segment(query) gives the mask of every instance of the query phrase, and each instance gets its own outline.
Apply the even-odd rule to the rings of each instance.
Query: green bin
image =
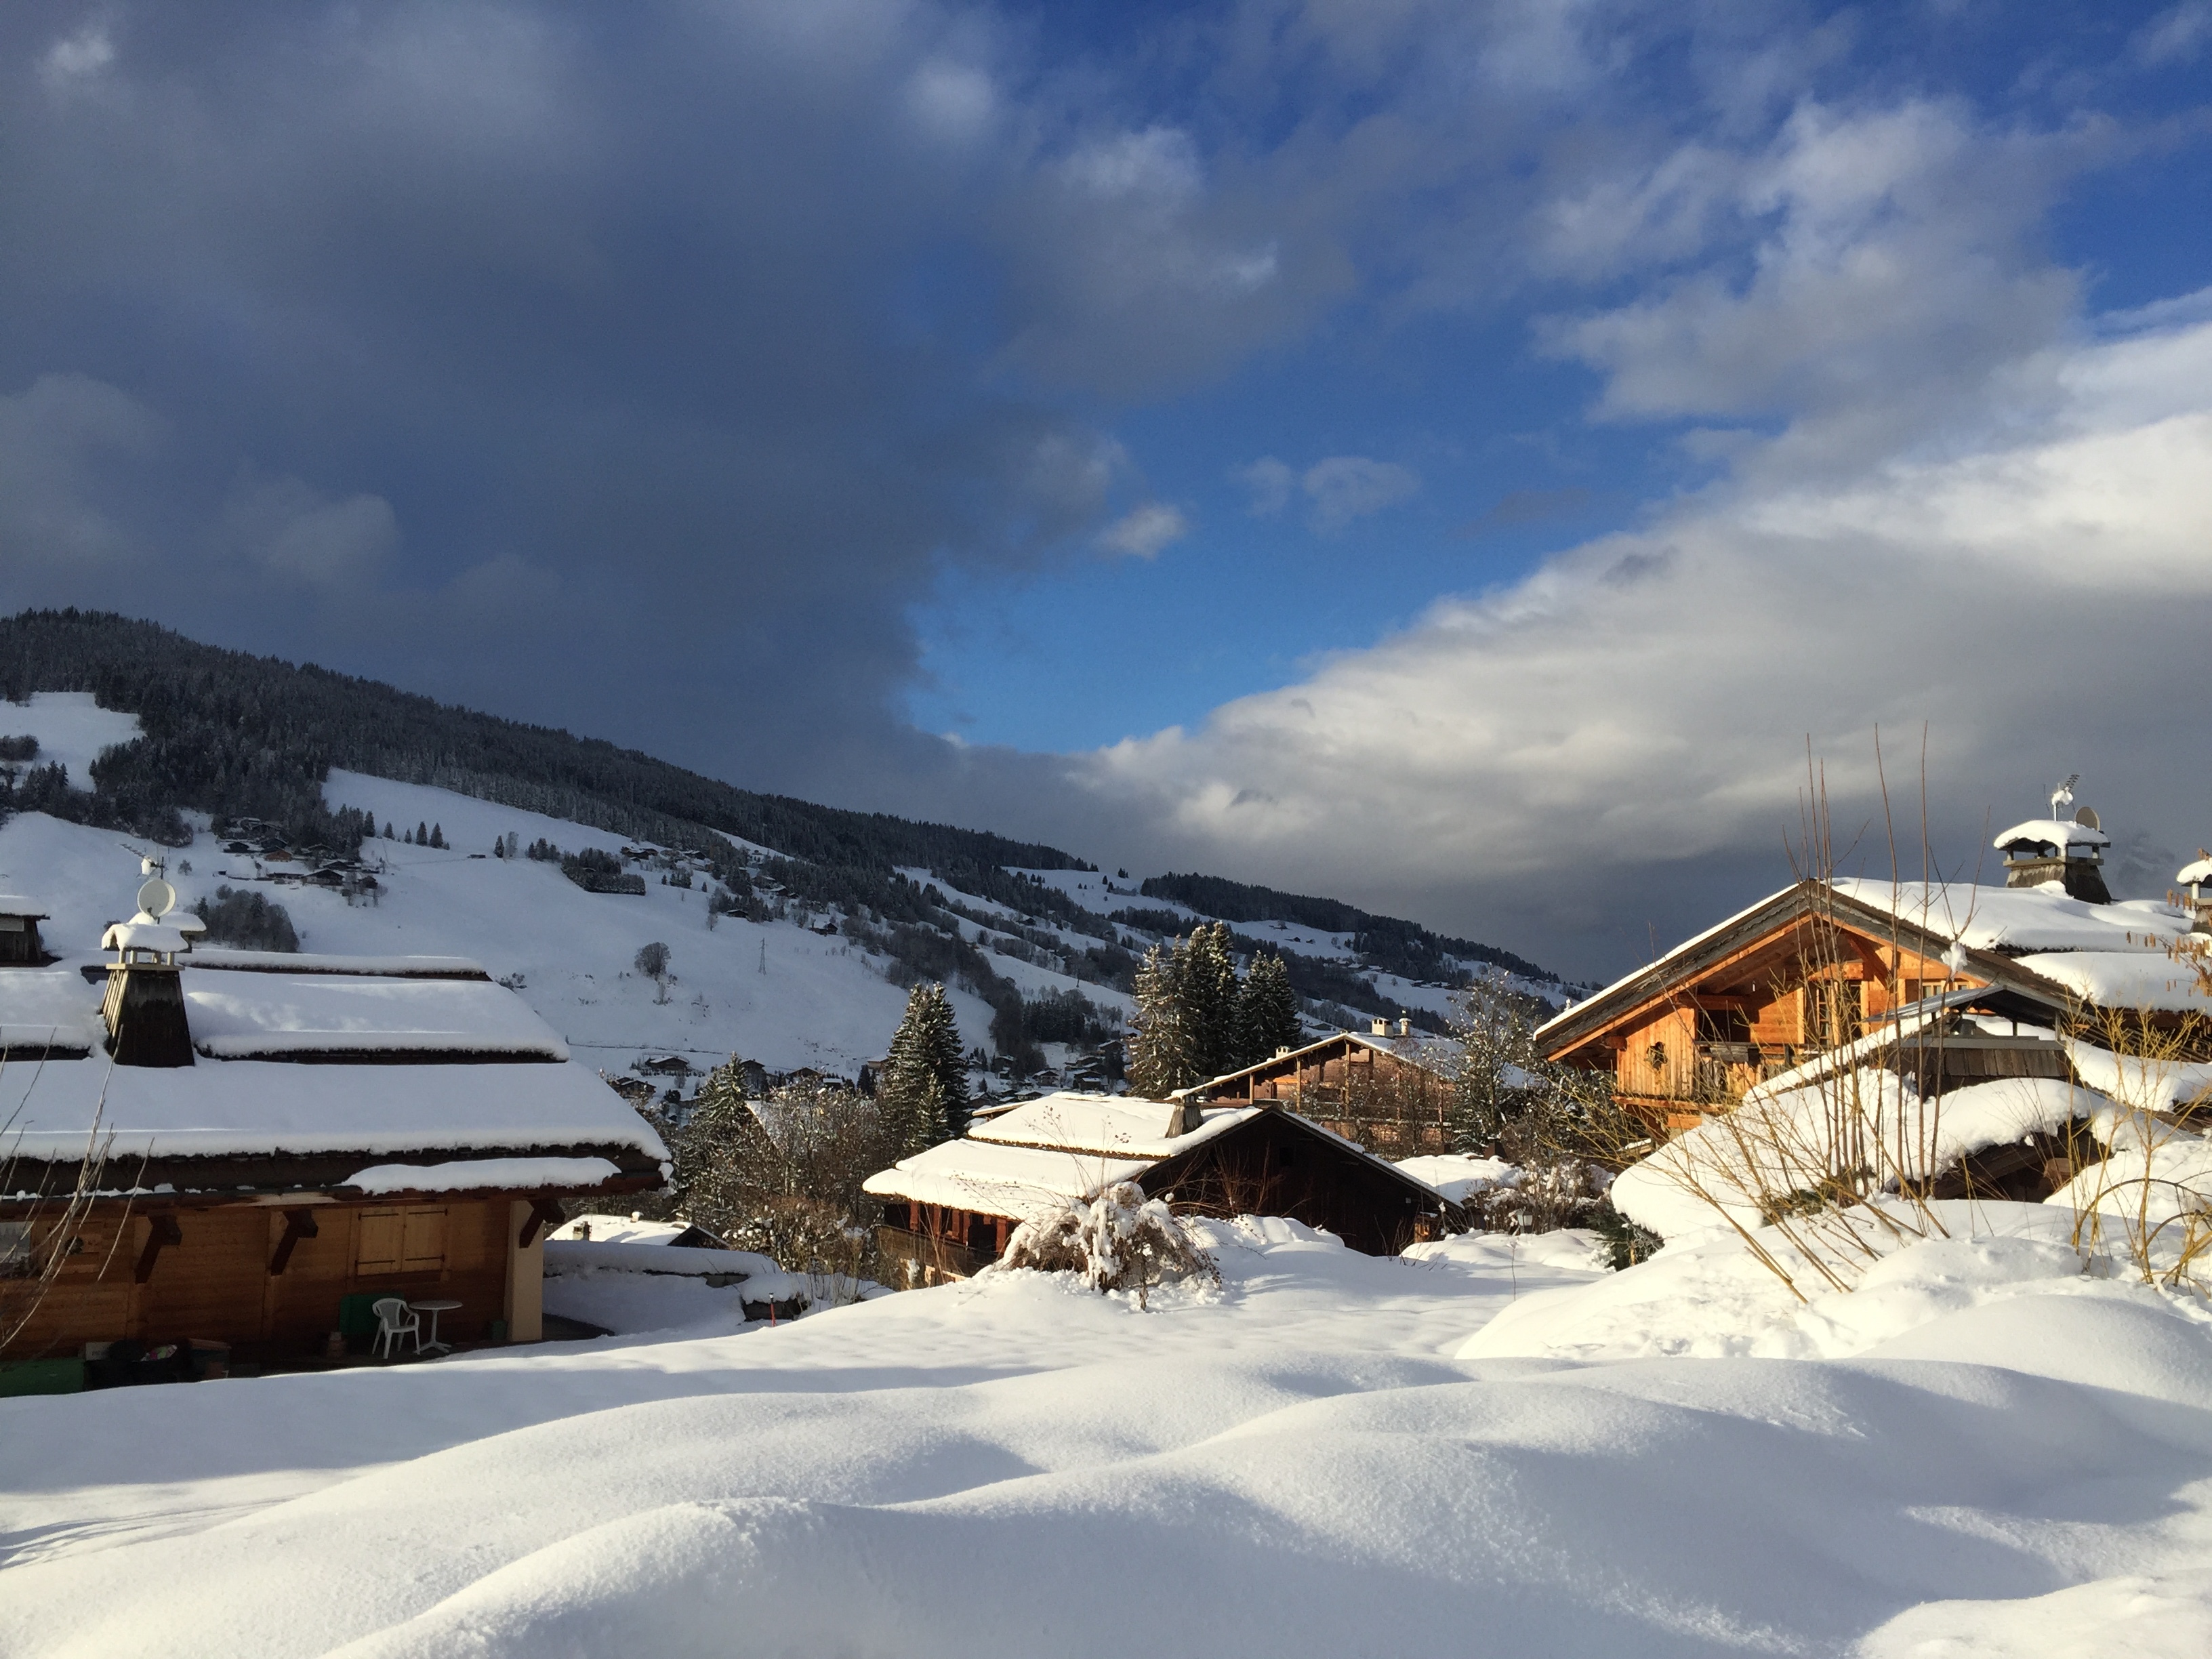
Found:
[[[0,1362],[0,1397],[70,1394],[83,1391],[85,1384],[85,1362],[80,1358]]]

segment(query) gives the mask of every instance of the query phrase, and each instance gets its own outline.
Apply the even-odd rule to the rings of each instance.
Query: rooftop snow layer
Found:
[[[1992,845],[2000,851],[2013,852],[2033,848],[2047,857],[2075,848],[2101,848],[2110,846],[2110,837],[2100,830],[2075,821],[2055,819],[2030,820],[2012,827],[1995,838]]]
[[[965,1138],[940,1143],[867,1178],[863,1189],[872,1194],[1024,1220],[1053,1211],[1071,1199],[1093,1197],[1110,1185],[1139,1178],[1159,1159],[1155,1156],[1097,1156],[1066,1150],[998,1145]]]
[[[2020,965],[2064,986],[2091,1005],[2109,1010],[2212,1012],[2212,1007],[2195,966],[2168,956],[2163,950],[2080,951],[2021,957]]]
[[[596,1187],[621,1175],[620,1169],[603,1158],[495,1158],[450,1161],[430,1165],[389,1164],[373,1166],[353,1174],[343,1183],[368,1194]]]
[[[0,916],[46,920],[51,914],[40,902],[21,895],[0,894]]]
[[[625,1242],[563,1238],[550,1235],[544,1247],[544,1267],[548,1274],[590,1269],[692,1277],[775,1274],[781,1271],[772,1259],[760,1253],[699,1247],[679,1247],[647,1242]]]
[[[52,1046],[82,1048],[100,1042],[105,1031],[100,1018],[100,992],[88,985],[74,968],[0,969],[0,1048],[13,1049]]]
[[[292,1153],[400,1154],[434,1150],[630,1147],[659,1160],[669,1156],[658,1137],[593,1070],[573,1061],[558,1064],[301,1065],[258,1060],[207,1061],[179,1069],[118,1066],[98,1054],[0,1070],[0,1122],[13,1121],[9,1150],[25,1161],[79,1158],[96,1123],[101,1137],[113,1135],[108,1160]]]
[[[209,1057],[233,1060],[314,1053],[482,1054],[520,1060],[566,1061],[570,1053],[563,1040],[509,989],[485,981],[350,977],[193,976],[185,981],[189,1021],[196,1048]]]
[[[1166,1132],[1173,1104],[1137,1097],[1059,1092],[1023,1103],[974,1127],[969,1133],[975,1140],[1154,1161],[1180,1153],[1251,1115],[1255,1108],[1238,1108],[1203,1111],[1200,1126],[1182,1136],[1170,1137]]]
[[[1893,911],[1901,920],[1972,948],[2019,954],[2033,951],[2129,949],[2131,933],[2145,942],[2133,948],[2157,949],[2157,941],[2187,934],[2193,919],[2169,905],[2145,900],[2098,906],[2051,889],[1927,885],[1911,882],[1897,884],[1872,878],[1838,878],[1832,884],[1839,894],[1884,912]]]

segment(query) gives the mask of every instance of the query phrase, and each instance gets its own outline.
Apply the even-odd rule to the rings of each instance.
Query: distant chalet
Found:
[[[62,1255],[59,1272],[7,1357],[73,1356],[87,1341],[210,1340],[265,1359],[319,1352],[350,1297],[450,1297],[441,1334],[472,1340],[501,1321],[511,1340],[540,1334],[540,1237],[563,1199],[629,1194],[659,1188],[667,1151],[635,1113],[514,994],[464,959],[316,957],[193,950],[184,931],[143,916],[108,930],[109,963],[0,966],[0,1121],[14,1116],[0,1193],[0,1239],[19,1267]],[[70,1206],[82,1178],[90,1200]]]
[[[2100,871],[2108,839],[2090,813],[2076,821],[2030,820],[1995,838],[2007,859],[2005,887],[1949,886],[1860,878],[1802,881],[1735,915],[1550,1020],[1536,1034],[1546,1057],[1612,1073],[1617,1095],[1656,1123],[1682,1129],[1753,1094],[1813,1081],[1839,1066],[1880,1063],[1910,1078],[1924,1097],[2000,1077],[2072,1079],[2097,1060],[2062,1040],[2062,1026],[2086,1013],[2177,1030],[2209,1012],[2191,957],[2212,941],[2201,884],[2212,880],[2212,862],[2202,859],[2179,874],[2190,891],[2167,901],[2112,902]]]
[[[1450,1206],[1431,1188],[1317,1124],[1272,1103],[1216,1108],[1103,1095],[1057,1093],[1024,1103],[977,1121],[966,1137],[941,1143],[869,1178],[864,1188],[884,1205],[878,1240],[887,1258],[904,1264],[910,1284],[931,1284],[969,1277],[1000,1257],[1014,1227],[1077,1199],[1091,1199],[1116,1183],[1130,1182],[1182,1212],[1221,1217],[1250,1214],[1283,1215],[1334,1233],[1353,1249],[1372,1255],[1394,1255],[1413,1242],[1440,1234]]]
[[[1175,1094],[1218,1105],[1267,1102],[1283,1105],[1378,1154],[1394,1158],[1448,1151],[1450,1107],[1463,1046],[1455,1038],[1414,1032],[1409,1021],[1376,1018],[1367,1032],[1344,1030]]]

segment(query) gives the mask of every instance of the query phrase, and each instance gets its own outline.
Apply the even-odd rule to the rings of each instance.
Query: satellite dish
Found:
[[[2095,830],[2101,831],[2101,824],[2094,808],[2083,807],[2075,814],[2075,821],[2078,825]]]
[[[177,902],[177,894],[173,886],[161,878],[155,877],[144,883],[137,892],[137,902],[142,912],[158,920],[173,908]]]

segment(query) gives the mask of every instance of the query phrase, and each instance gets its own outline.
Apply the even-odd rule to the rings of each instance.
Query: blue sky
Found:
[[[1952,866],[2077,769],[2122,836],[2127,883],[2152,892],[2212,830],[2177,676],[2212,626],[2212,0],[2131,5],[1318,0],[1143,7],[461,0],[386,5],[38,0],[0,13],[0,605],[91,604],[643,748],[747,785],[1049,838],[1107,865],[1191,867],[1345,896],[1592,973],[1619,966],[1782,878],[1809,749],[1856,836],[1880,802],[1875,755],[1929,745],[1931,835]]]

